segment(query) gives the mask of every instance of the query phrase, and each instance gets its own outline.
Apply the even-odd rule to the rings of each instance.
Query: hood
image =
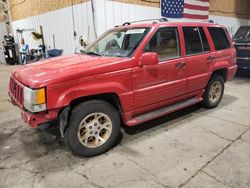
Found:
[[[105,57],[96,56],[88,55],[77,54],[70,56],[62,56],[48,59],[22,66],[13,71],[12,76],[19,81],[25,85],[31,88],[38,88],[71,80],[88,76],[92,76],[103,73],[117,70],[122,69],[127,67],[125,66],[131,66],[131,63],[123,63],[132,60],[129,58]]]

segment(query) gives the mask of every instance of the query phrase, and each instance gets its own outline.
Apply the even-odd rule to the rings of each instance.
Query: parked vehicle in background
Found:
[[[9,93],[12,103],[20,108],[23,119],[32,127],[42,126],[46,123],[58,120],[60,125],[60,131],[70,149],[76,154],[88,157],[98,155],[107,151],[119,141],[120,130],[121,126],[134,126],[200,102],[207,108],[215,108],[220,102],[224,92],[224,83],[232,78],[236,71],[236,53],[231,38],[224,27],[213,23],[207,23],[169,22],[164,19],[160,19],[149,23],[143,23],[137,24],[127,23],[110,30],[105,33],[84,51],[80,54],[47,59],[35,64],[26,65],[17,69],[10,76]]]
[[[236,49],[237,55],[237,64],[239,69],[243,69],[250,70],[250,26],[241,26],[237,31],[233,38],[233,42]]]

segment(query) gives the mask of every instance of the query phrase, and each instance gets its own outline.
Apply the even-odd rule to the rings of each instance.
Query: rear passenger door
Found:
[[[186,64],[185,71],[185,75],[187,83],[187,90],[186,88],[187,93],[193,92],[204,88],[206,85],[210,75],[209,74],[209,69],[211,65],[214,60],[214,56],[211,53],[210,47],[208,41],[205,31],[203,27],[183,27],[183,32],[185,44],[185,60]]]
[[[224,66],[222,68],[226,68],[225,66],[228,66],[234,64],[235,59],[233,54],[234,54],[235,51],[232,45],[229,41],[228,36],[229,38],[229,35],[225,29],[221,27],[208,27],[208,30],[212,39],[214,46],[215,51],[213,55],[214,59],[214,64],[216,63],[220,63],[220,66]]]

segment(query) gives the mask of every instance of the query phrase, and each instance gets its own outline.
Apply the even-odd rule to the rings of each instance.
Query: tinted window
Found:
[[[226,49],[230,47],[230,43],[229,42],[226,34],[224,29],[223,28],[213,27],[209,27],[208,29],[212,38],[213,42],[215,46],[215,49],[218,50]]]
[[[250,27],[248,26],[241,26],[236,33],[233,38],[234,41],[243,42],[249,42],[250,40]]]
[[[144,52],[154,52],[158,53],[159,57],[159,60],[163,60],[168,59],[175,58],[180,56],[179,45],[178,32],[177,28],[173,28],[170,27],[166,28],[162,28],[157,31],[146,46],[144,50]]]
[[[193,54],[202,53],[203,51],[203,49],[200,37],[199,31],[197,27],[183,27],[183,30],[185,42],[186,54],[189,55]]]
[[[204,52],[210,51],[210,49],[208,41],[203,28],[201,27],[199,27],[199,30],[202,42],[203,46],[203,51],[206,51]]]

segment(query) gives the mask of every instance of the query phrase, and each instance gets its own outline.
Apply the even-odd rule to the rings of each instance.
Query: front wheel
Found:
[[[69,126],[66,131],[65,136],[67,144],[72,151],[74,153],[81,156],[88,157],[95,156],[103,153],[107,151],[113,147],[118,141],[120,133],[120,123],[121,125],[119,114],[117,110],[113,106],[108,103],[104,101],[96,100],[84,102],[74,108],[70,120]]]
[[[213,75],[208,84],[206,88],[205,92],[203,96],[203,102],[202,102],[204,107],[209,108],[213,108],[217,107],[221,100],[223,96],[224,92],[224,80],[222,76],[218,75]]]

